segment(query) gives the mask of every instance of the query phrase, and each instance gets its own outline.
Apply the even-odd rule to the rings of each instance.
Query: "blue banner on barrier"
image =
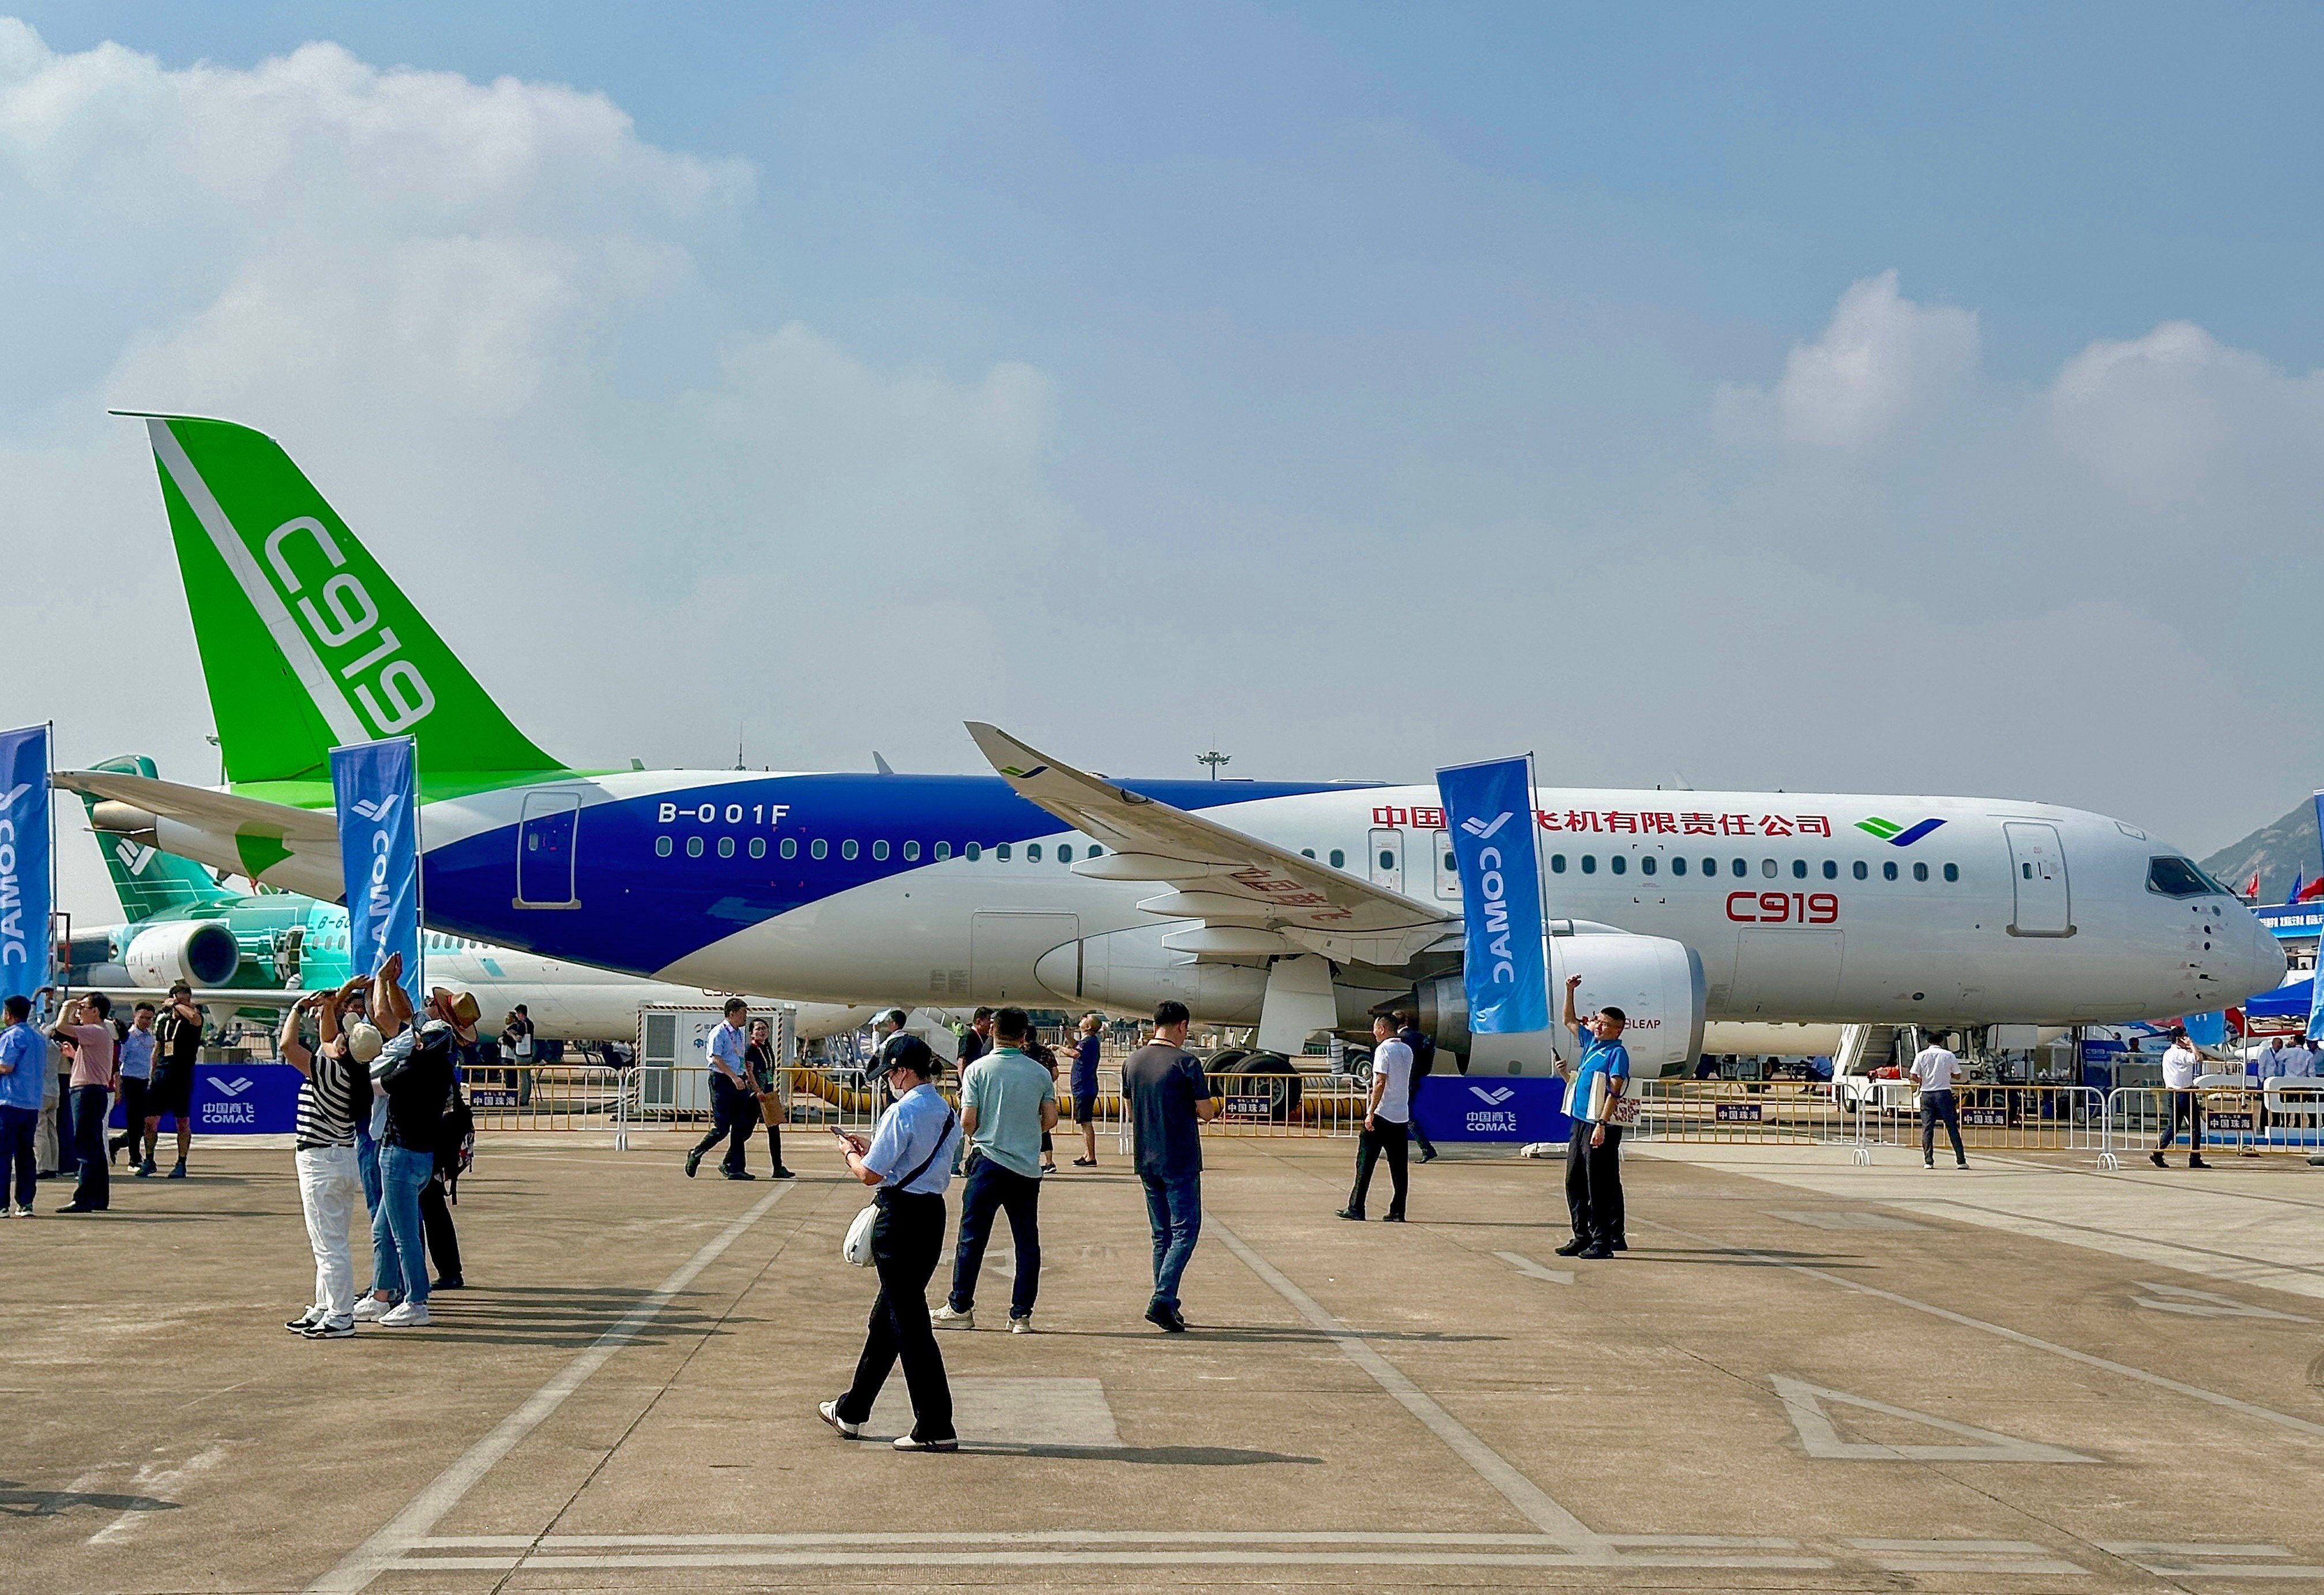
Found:
[[[201,1134],[290,1134],[296,1129],[296,1096],[302,1077],[295,1067],[285,1064],[241,1062],[196,1065],[192,1094],[193,1129]],[[163,1115],[161,1129],[164,1136],[174,1133],[175,1115]],[[116,1127],[123,1127],[122,1106],[116,1102],[110,1120]]]
[[[1480,1078],[1439,1074],[1429,1075],[1414,1105],[1415,1120],[1433,1141],[1566,1141],[1572,1134],[1572,1121],[1562,1109],[1565,1082],[1554,1077]]]
[[[349,927],[350,967],[364,974],[376,973],[392,954],[403,954],[402,984],[407,992],[426,992],[421,958],[416,742],[403,737],[332,749],[330,759]]]
[[[1437,780],[1462,889],[1464,928],[1464,972],[1469,1028],[1472,1034],[1510,1034],[1545,1031],[1550,1017],[1530,757],[1439,770]]]
[[[44,724],[0,733],[0,997],[21,995],[30,998],[51,981],[51,844],[49,730]]]

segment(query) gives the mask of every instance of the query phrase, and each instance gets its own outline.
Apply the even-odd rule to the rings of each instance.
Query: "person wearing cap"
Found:
[[[2167,1166],[2163,1150],[2173,1144],[2182,1121],[2188,1126],[2190,1148],[2188,1165],[2190,1169],[2209,1168],[2201,1156],[2204,1126],[2201,1102],[2196,1083],[2201,1068],[2201,1056],[2182,1028],[2174,1028],[2168,1033],[2171,1045],[2161,1058],[2166,1104],[2162,1136],[2150,1158],[2157,1168]]]
[[[722,1023],[710,1033],[706,1046],[713,1112],[712,1128],[685,1157],[685,1174],[693,1178],[705,1154],[724,1139],[731,1143],[722,1158],[721,1172],[728,1180],[755,1180],[745,1166],[745,1149],[755,1121],[756,1092],[747,1060],[747,1001],[736,996],[724,1003]]]
[[[378,1029],[358,1019],[343,1032],[339,1021],[352,992],[368,984],[367,977],[357,977],[333,992],[317,992],[302,998],[283,1015],[277,1054],[302,1075],[296,1100],[294,1161],[307,1232],[316,1263],[313,1300],[284,1327],[312,1340],[346,1338],[355,1334],[355,1287],[350,1234],[354,1213],[364,1198],[355,1144],[356,1124],[369,1114],[371,1090],[367,1067],[383,1048]],[[301,1017],[311,1014],[317,1018],[318,1041],[310,1050],[301,1034]]]
[[[427,1016],[452,1027],[453,1086],[447,1096],[435,1146],[433,1176],[420,1188],[420,1212],[429,1258],[435,1272],[434,1289],[464,1289],[465,1278],[456,1226],[449,1208],[456,1203],[456,1183],[462,1170],[466,1144],[472,1139],[473,1120],[458,1089],[461,1067],[475,1067],[478,1062],[480,1007],[473,994],[439,988],[433,988],[426,1010]]]
[[[1081,1020],[1076,1048],[1069,1079],[1074,1120],[1083,1138],[1084,1156],[1074,1160],[1076,1167],[1097,1167],[1097,1139],[1095,1109],[1098,1092],[1102,1021],[1100,1016],[1091,1012]]]
[[[901,1360],[914,1414],[912,1428],[893,1443],[901,1452],[950,1452],[957,1449],[951,1392],[926,1300],[927,1286],[941,1258],[945,1223],[945,1194],[961,1134],[958,1119],[933,1084],[944,1065],[926,1043],[907,1034],[890,1037],[869,1072],[895,1098],[870,1142],[833,1128],[849,1174],[876,1192],[871,1250],[880,1283],[853,1382],[845,1394],[818,1406],[819,1416],[846,1438],[857,1438],[895,1364]]]

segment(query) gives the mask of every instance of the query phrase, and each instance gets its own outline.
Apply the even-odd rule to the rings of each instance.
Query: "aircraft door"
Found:
[[[2073,934],[2069,880],[2059,835],[2054,826],[2046,823],[2006,822],[2004,826],[2011,858],[2015,908],[2009,933],[2023,936],[2062,936]]]
[[[1432,851],[1435,897],[1441,900],[1456,901],[1462,897],[1456,858],[1447,833],[1440,830],[1430,834],[1425,839]]]
[[[1391,827],[1375,827],[1370,833],[1370,877],[1373,883],[1400,894],[1404,889],[1404,843],[1402,830]]]
[[[526,793],[517,838],[517,893],[512,906],[519,908],[578,908],[575,874],[580,794],[575,791],[551,791]]]

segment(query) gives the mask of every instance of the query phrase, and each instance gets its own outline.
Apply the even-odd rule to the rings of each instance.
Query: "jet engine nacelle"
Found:
[[[1086,1003],[1123,1013],[1149,1012],[1166,998],[1184,1002],[1199,1020],[1248,1026],[1258,1023],[1267,987],[1268,970],[1245,964],[1198,961],[1194,955],[1164,946],[1164,936],[1190,928],[1184,921],[1139,927],[1085,938],[1054,948],[1038,962],[1036,980],[1067,1003]]]
[[[1471,1035],[1463,982],[1458,976],[1422,982],[1416,993],[1423,1028],[1446,1050],[1467,1055],[1471,1075],[1544,1075],[1554,1073],[1558,1057],[1572,1058],[1579,1045],[1560,1022],[1565,980],[1578,973],[1577,1009],[1584,1016],[1608,1005],[1622,1008],[1628,1022],[1623,1038],[1637,1080],[1688,1071],[1700,1054],[1706,1019],[1706,983],[1700,954],[1676,940],[1581,928],[1546,936],[1552,1024],[1548,1031],[1510,1035]]]
[[[130,942],[121,959],[134,984],[160,991],[182,979],[198,989],[220,986],[232,978],[241,960],[238,940],[224,924],[212,920],[176,922],[151,927],[138,933]]]

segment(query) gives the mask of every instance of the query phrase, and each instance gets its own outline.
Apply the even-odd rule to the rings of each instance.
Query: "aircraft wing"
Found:
[[[331,811],[298,808],[208,788],[190,787],[139,775],[111,771],[59,771],[51,778],[56,786],[126,806],[155,818],[156,844],[163,850],[264,882],[334,902],[344,895],[335,816]]]
[[[967,728],[994,768],[1017,793],[1114,851],[1072,866],[1076,873],[1098,878],[1157,883],[1172,889],[1139,905],[1159,917],[1203,920],[1203,931],[1172,936],[1169,945],[1200,954],[1256,958],[1275,952],[1314,951],[1344,962],[1364,962],[1395,967],[1460,929],[1460,919],[1351,874],[1059,762],[987,724],[970,722]]]

